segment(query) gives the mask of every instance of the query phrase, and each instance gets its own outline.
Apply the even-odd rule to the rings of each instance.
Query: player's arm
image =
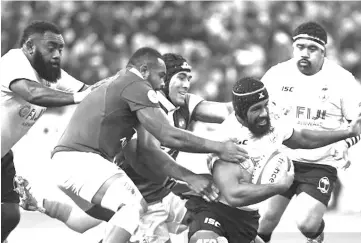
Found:
[[[177,164],[172,157],[161,148],[161,143],[151,134],[142,126],[137,127],[137,150],[136,154],[137,156],[136,163],[132,163],[132,166],[139,167],[137,165],[141,165],[142,168],[144,164],[154,172],[161,176],[165,179],[167,175],[179,180],[186,181],[188,177],[194,175],[194,173],[183,167]],[[147,171],[142,172],[142,171],[137,169],[136,172],[141,172],[143,176],[147,176]]]
[[[194,120],[210,123],[222,123],[229,114],[233,112],[232,102],[223,103],[221,102],[201,101],[195,108],[193,112],[193,116]]]
[[[191,189],[198,193],[204,194],[214,201],[218,196],[213,194],[211,186],[213,181],[205,177],[196,174],[176,163],[174,159],[167,153],[161,148],[161,143],[151,134],[142,126],[137,127],[137,151],[136,153],[137,157],[134,169],[144,177],[149,178],[149,172],[139,169],[139,165],[143,164],[154,172],[160,176],[160,178],[165,179],[167,176],[179,180],[183,181],[187,183]]]
[[[219,189],[221,194],[231,206],[236,207],[245,206],[261,202],[277,194],[279,194],[287,190],[293,181],[293,173],[289,173],[289,174],[285,176],[284,180],[280,180],[279,182],[272,184],[254,184],[250,183],[250,178],[252,175],[244,169],[238,164],[228,163],[219,160],[215,162],[213,169],[213,178],[216,185]]]
[[[52,89],[45,86],[36,82],[25,79],[19,79],[14,81],[9,85],[10,90],[20,96],[29,103],[34,104],[39,106],[50,107],[58,107],[78,103],[86,96],[85,92],[71,93]]]
[[[344,141],[343,139],[343,143],[345,143],[345,145],[348,149],[349,148],[357,144],[361,139],[361,135],[359,135],[354,137],[353,137],[345,139]]]
[[[173,127],[168,121],[164,113],[161,108],[147,107],[136,111],[136,113],[139,120],[146,130],[148,131],[164,146],[177,149],[184,152],[203,153],[216,153],[221,158],[226,161],[234,162],[243,161],[248,157],[247,152],[239,146],[230,141],[224,142],[218,142],[199,137],[187,131]]]
[[[360,135],[361,131],[361,117],[359,116],[349,127],[348,129],[332,131],[317,131],[305,129],[299,130],[301,131],[294,130],[292,135],[288,139],[283,142],[283,144],[290,148],[295,149],[299,148],[304,149],[312,149],[322,147],[342,140]]]

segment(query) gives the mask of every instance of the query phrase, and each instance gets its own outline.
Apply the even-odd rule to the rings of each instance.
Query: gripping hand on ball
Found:
[[[294,167],[293,163],[290,163],[291,165],[289,170],[287,171],[283,171],[282,174],[279,179],[279,180],[275,183],[279,185],[281,191],[284,192],[288,190],[292,184],[294,180]]]

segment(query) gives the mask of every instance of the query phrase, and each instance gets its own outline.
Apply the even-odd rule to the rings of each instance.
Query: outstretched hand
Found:
[[[359,114],[358,118],[352,121],[349,127],[349,131],[351,136],[356,136],[361,134],[361,114]]]
[[[223,146],[220,152],[217,154],[219,158],[223,160],[223,161],[237,163],[243,162],[250,158],[246,150],[241,147],[234,142],[230,140],[229,141],[223,142]]]

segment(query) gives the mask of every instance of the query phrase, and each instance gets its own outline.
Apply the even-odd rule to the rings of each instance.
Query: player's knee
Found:
[[[100,202],[100,205],[103,207],[113,211],[113,212],[117,212],[119,209],[125,205],[132,205],[132,207],[136,207],[139,211],[140,215],[147,211],[147,204],[143,197],[137,188],[131,180],[124,180],[124,177],[116,180],[107,188],[105,193]]]
[[[263,215],[262,216],[260,222],[261,225],[265,227],[275,227],[277,226],[279,222],[281,217],[277,214],[272,212],[267,212]]]
[[[221,237],[216,233],[212,231],[206,230],[199,230],[189,237],[189,243],[206,243],[204,242],[211,243],[217,243],[217,238]]]
[[[134,203],[136,204],[131,204],[123,205],[113,216],[110,220],[109,222],[114,225],[119,227],[125,230],[132,235],[133,235],[139,224],[140,220],[141,212],[143,212],[143,208],[142,207],[139,203]]]
[[[45,213],[49,216],[53,218],[55,218],[65,223],[66,223],[70,216],[72,210],[72,206],[65,203],[44,199],[44,204],[43,204],[46,211]]]
[[[315,235],[317,232],[320,226],[320,221],[311,220],[307,221],[308,220],[303,220],[301,221],[297,221],[297,226],[301,233],[305,235],[306,237],[311,238],[311,236]]]

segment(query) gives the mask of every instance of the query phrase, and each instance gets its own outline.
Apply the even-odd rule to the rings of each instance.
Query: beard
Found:
[[[308,75],[312,73],[313,69],[312,63],[309,61],[305,59],[301,59],[297,62],[297,66],[300,72],[306,75]]]
[[[254,122],[248,124],[248,127],[251,132],[256,138],[260,138],[266,135],[272,131],[273,129],[272,125],[271,127],[270,117],[265,117],[261,118],[257,118]],[[257,124],[262,120],[266,120],[266,124],[261,126]]]
[[[44,59],[40,51],[36,50],[34,56],[34,69],[36,70],[40,77],[52,83],[54,83],[59,79],[61,78],[61,70],[60,65],[57,67],[52,66],[51,63],[47,63]]]

